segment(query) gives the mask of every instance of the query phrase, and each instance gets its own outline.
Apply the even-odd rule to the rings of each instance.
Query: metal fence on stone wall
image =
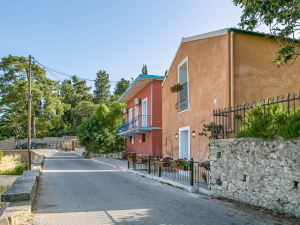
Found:
[[[300,108],[300,91],[297,93],[289,94],[285,96],[279,96],[272,98],[268,98],[261,101],[254,102],[250,103],[246,103],[222,109],[214,110],[213,113],[214,119],[212,127],[212,138],[216,139],[221,138],[231,138],[236,136],[240,130],[243,125],[245,125],[245,116],[248,111],[252,109],[259,104],[263,107],[274,105],[281,105],[289,112],[294,111]]]

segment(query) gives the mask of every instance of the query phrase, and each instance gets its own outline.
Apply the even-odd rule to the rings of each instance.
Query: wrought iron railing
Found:
[[[185,183],[190,184],[188,185],[193,186],[196,184],[205,184],[210,185],[210,170],[204,167],[202,163],[193,161],[193,159],[189,160],[189,167],[183,170],[181,169],[179,170],[171,166],[165,167],[161,167],[157,165],[157,158],[150,156],[142,156],[143,160],[132,161],[128,161],[128,169],[132,169],[137,170],[144,171],[145,173],[157,175],[159,177],[163,177],[168,179]]]
[[[130,130],[137,129],[145,128],[150,127],[152,127],[152,116],[150,115],[141,115],[136,117],[131,120],[128,121],[119,127],[117,128],[117,132],[120,133]]]
[[[235,137],[239,132],[245,121],[245,116],[247,112],[259,104],[264,107],[271,105],[277,105],[281,104],[288,112],[293,111],[300,108],[300,92],[292,94],[289,94],[285,96],[278,96],[274,98],[271,98],[260,101],[238,105],[230,107],[223,109],[214,110],[213,112],[214,120],[213,125],[215,129],[213,130],[215,131],[212,135],[213,139],[224,138],[228,138]]]
[[[189,104],[188,87],[189,89],[188,83],[185,83],[181,85],[182,87],[182,91],[181,89],[178,93],[178,100],[176,104],[176,109],[177,107],[178,111],[182,111],[188,109],[189,105]]]

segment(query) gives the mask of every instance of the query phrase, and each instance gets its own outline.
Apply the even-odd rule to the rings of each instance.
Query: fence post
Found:
[[[193,186],[194,184],[194,163],[193,158],[191,158],[190,165],[190,186]]]
[[[152,156],[148,155],[148,174],[152,173],[151,172],[151,157]]]
[[[161,177],[161,167],[159,167],[159,172],[158,176]]]

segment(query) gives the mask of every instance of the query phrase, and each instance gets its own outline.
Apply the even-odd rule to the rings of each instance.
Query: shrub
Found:
[[[254,108],[247,113],[244,119],[243,124],[237,136],[240,137],[246,137],[267,138],[265,139],[274,138],[277,134],[278,126],[277,122],[280,117],[284,114],[284,110],[282,106],[280,105],[271,105],[267,106],[257,105]]]
[[[1,162],[1,161],[4,156],[4,155],[3,151],[0,151],[0,164]]]
[[[280,116],[277,121],[278,127],[278,135],[284,138],[285,139],[291,139],[296,138],[300,136],[300,111],[298,108],[298,110],[290,112],[291,113],[286,113]]]
[[[1,174],[2,175],[20,175],[24,172],[23,171],[27,169],[27,164],[25,163],[20,163],[19,165],[18,163],[14,169],[7,170],[5,171],[1,171],[0,175]]]
[[[246,114],[243,124],[237,136],[240,137],[252,137],[269,139],[279,135],[285,139],[291,139],[296,138],[300,136],[300,109],[293,111],[289,112],[280,105],[271,105],[267,106],[257,105],[251,110]]]

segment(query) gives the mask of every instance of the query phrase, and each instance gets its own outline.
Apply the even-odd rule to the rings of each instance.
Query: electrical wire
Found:
[[[38,61],[33,57],[34,62],[36,63],[43,68],[53,76],[58,79],[60,80],[62,80],[53,74],[54,73],[61,75],[65,77],[72,78],[73,76],[74,75],[67,74],[58,70],[52,68],[43,64]],[[94,81],[96,80],[84,78],[76,75],[76,77],[80,79],[81,80],[96,82]],[[116,83],[119,81],[108,81],[111,83]]]

